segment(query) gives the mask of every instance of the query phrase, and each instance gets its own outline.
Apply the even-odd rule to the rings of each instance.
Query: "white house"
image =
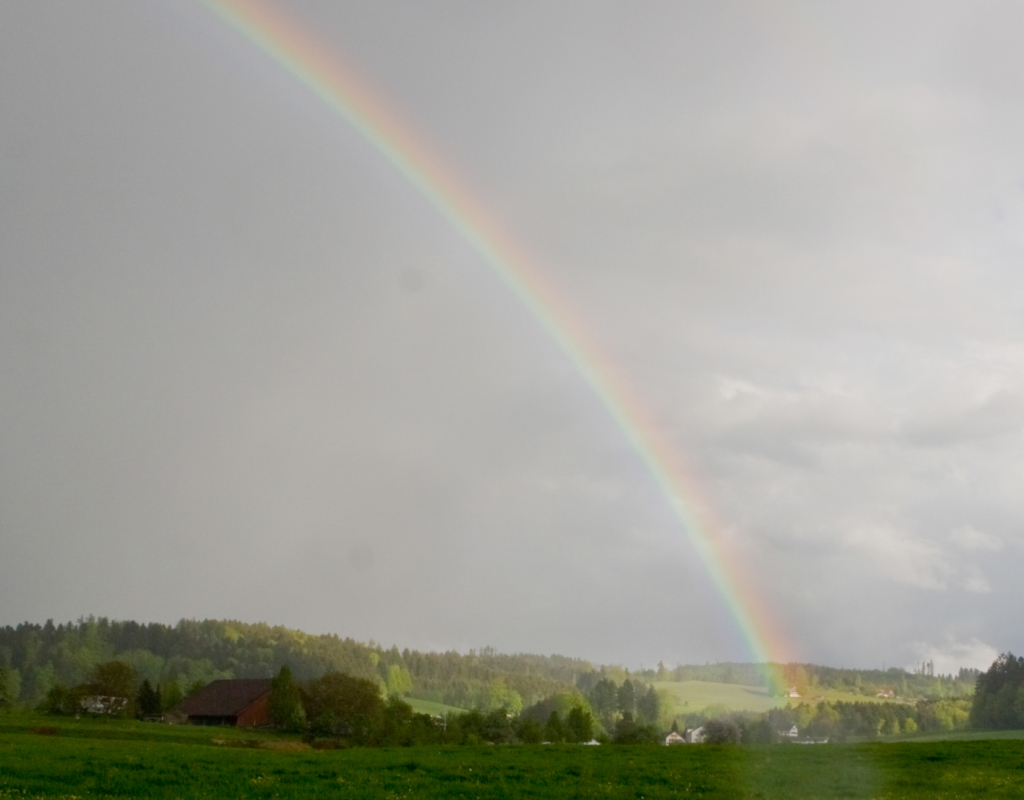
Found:
[[[111,715],[123,713],[128,709],[130,700],[127,697],[93,695],[83,698],[82,705],[85,711],[90,714],[100,714]]]
[[[778,735],[782,738],[786,738],[795,739],[798,737],[798,729],[796,725],[794,725],[788,730],[782,730],[778,731]]]
[[[704,743],[706,736],[703,726],[685,732],[685,739],[686,743]]]
[[[683,744],[687,741],[678,732],[673,731],[668,734],[665,740],[665,745]]]

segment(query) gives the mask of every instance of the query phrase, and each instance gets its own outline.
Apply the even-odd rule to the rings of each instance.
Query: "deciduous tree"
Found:
[[[590,741],[593,737],[593,719],[591,713],[579,706],[574,706],[567,715],[565,727],[566,740],[573,743],[585,742]]]
[[[373,731],[381,723],[384,703],[377,684],[369,680],[336,673],[326,674],[308,684],[306,703],[307,717],[311,720],[314,730],[322,735],[345,736],[358,743],[366,741]]]
[[[138,696],[139,683],[137,674],[131,666],[116,660],[98,664],[92,669],[84,687],[84,694],[92,697],[92,711],[111,716],[134,716],[137,711],[136,701]]]
[[[705,738],[705,742],[709,744],[740,744],[740,729],[732,720],[714,719],[707,722],[704,726]]]

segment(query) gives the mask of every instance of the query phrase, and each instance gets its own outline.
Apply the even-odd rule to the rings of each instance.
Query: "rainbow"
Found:
[[[525,306],[576,367],[649,472],[696,552],[730,615],[753,663],[784,663],[787,651],[780,633],[763,604],[756,598],[739,559],[720,535],[721,526],[702,497],[694,477],[659,434],[657,426],[574,315],[533,265],[533,260],[501,231],[482,207],[359,79],[294,23],[271,6],[258,0],[200,0],[209,10],[264,53],[364,137],[385,158],[457,229]]]

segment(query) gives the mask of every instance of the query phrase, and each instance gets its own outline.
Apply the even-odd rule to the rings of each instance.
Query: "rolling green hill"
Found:
[[[822,701],[835,702],[900,702],[837,690],[823,689],[816,690],[812,696],[801,698],[769,697],[765,687],[701,681],[658,681],[653,684],[663,698],[671,698],[671,709],[663,708],[662,715],[680,716],[700,712],[710,706],[724,707],[731,711],[749,711],[761,713],[773,708],[806,703],[815,705]]]

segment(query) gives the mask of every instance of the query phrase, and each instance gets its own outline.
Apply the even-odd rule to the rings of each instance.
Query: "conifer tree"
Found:
[[[656,724],[660,713],[660,699],[654,686],[650,686],[646,692],[642,694],[637,703],[637,711],[642,721],[648,724]]]
[[[139,716],[143,718],[157,716],[161,713],[162,707],[159,689],[154,689],[148,678],[143,681],[139,691],[137,702]]]
[[[559,743],[564,741],[565,737],[564,729],[561,718],[556,710],[552,710],[548,720],[544,727],[544,737],[546,741],[553,743]]]
[[[300,692],[293,678],[289,667],[285,664],[271,683],[270,706],[270,713],[271,719],[275,725],[285,730],[296,732],[305,730],[306,726],[305,712],[302,706]]]

